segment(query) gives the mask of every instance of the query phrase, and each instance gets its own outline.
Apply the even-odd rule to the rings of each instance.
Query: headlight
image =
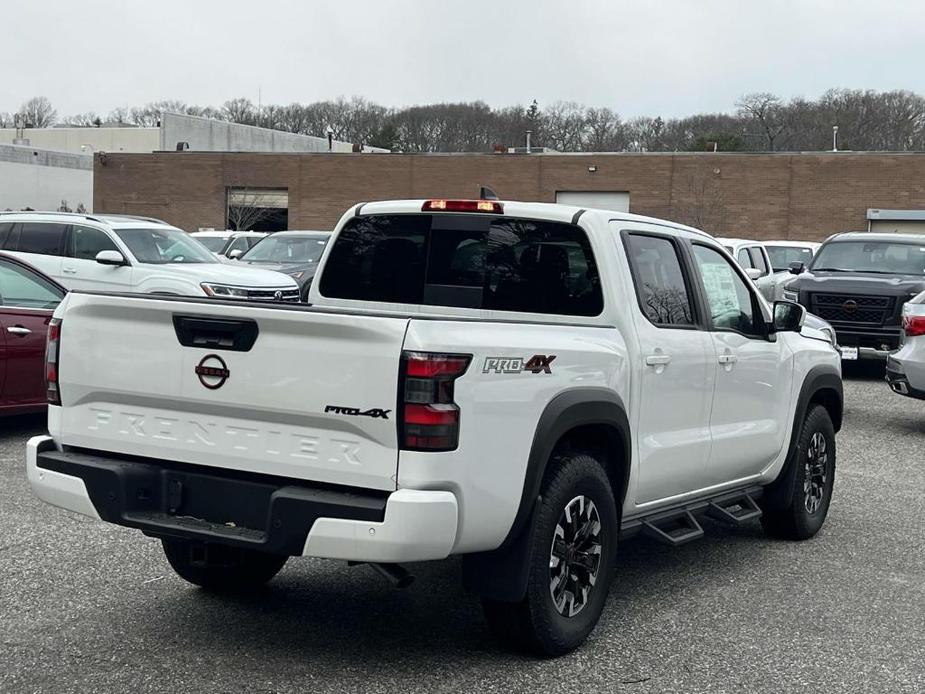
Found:
[[[298,280],[302,278],[304,274],[304,271],[297,271],[299,272],[290,273],[290,276],[295,279]]]
[[[819,330],[826,335],[833,346],[837,347],[837,341],[835,331],[828,327],[824,327]]]
[[[784,300],[794,302],[798,302],[799,296],[798,292],[788,290],[784,288],[782,295]]]
[[[239,298],[246,299],[248,296],[248,292],[246,289],[219,284],[207,283],[201,283],[201,287],[206,295],[210,296],[226,298]]]

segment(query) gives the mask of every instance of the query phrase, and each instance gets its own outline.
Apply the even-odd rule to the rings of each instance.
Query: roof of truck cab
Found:
[[[858,231],[854,232],[845,232],[834,235],[828,238],[826,242],[852,241],[862,240],[867,241],[921,244],[925,244],[925,234],[886,232],[875,232]]]
[[[530,218],[539,218],[550,221],[573,222],[582,214],[589,213],[605,216],[610,220],[647,223],[670,227],[675,229],[712,237],[704,231],[667,220],[624,212],[556,203],[532,202],[497,200],[503,207],[503,216]],[[362,203],[356,207],[354,213],[361,215],[384,214],[400,214],[421,213],[423,206],[427,199],[396,200]],[[454,214],[454,212],[434,212],[431,214]]]
[[[813,249],[817,248],[822,244],[819,242],[804,241],[792,240],[774,240],[770,241],[763,241],[762,244],[766,246],[775,247],[789,247]]]

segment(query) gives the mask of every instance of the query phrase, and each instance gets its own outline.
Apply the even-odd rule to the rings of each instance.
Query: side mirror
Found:
[[[103,250],[98,253],[95,258],[96,262],[103,265],[114,266],[123,266],[127,264],[125,259],[121,252],[113,250]]]
[[[243,251],[240,249],[236,249],[231,251],[228,255],[229,258],[233,260],[237,260],[243,255]]]
[[[794,275],[799,275],[806,271],[805,264],[801,261],[794,261],[789,264],[789,272]]]
[[[773,305],[773,319],[772,332],[800,332],[804,322],[806,314],[806,309],[801,305],[794,302],[786,301],[775,301]]]
[[[760,278],[762,274],[761,270],[754,268],[746,268],[745,271],[746,275],[752,280],[754,281]]]

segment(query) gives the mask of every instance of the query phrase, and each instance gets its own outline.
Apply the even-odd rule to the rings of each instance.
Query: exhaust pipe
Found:
[[[410,586],[414,582],[415,577],[399,564],[391,563],[370,563],[369,565],[378,573],[391,582],[396,589],[404,589]]]

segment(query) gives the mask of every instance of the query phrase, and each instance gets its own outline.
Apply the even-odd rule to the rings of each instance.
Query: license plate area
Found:
[[[841,359],[844,361],[851,361],[858,360],[858,347],[847,347],[843,346],[840,347],[841,355]]]

